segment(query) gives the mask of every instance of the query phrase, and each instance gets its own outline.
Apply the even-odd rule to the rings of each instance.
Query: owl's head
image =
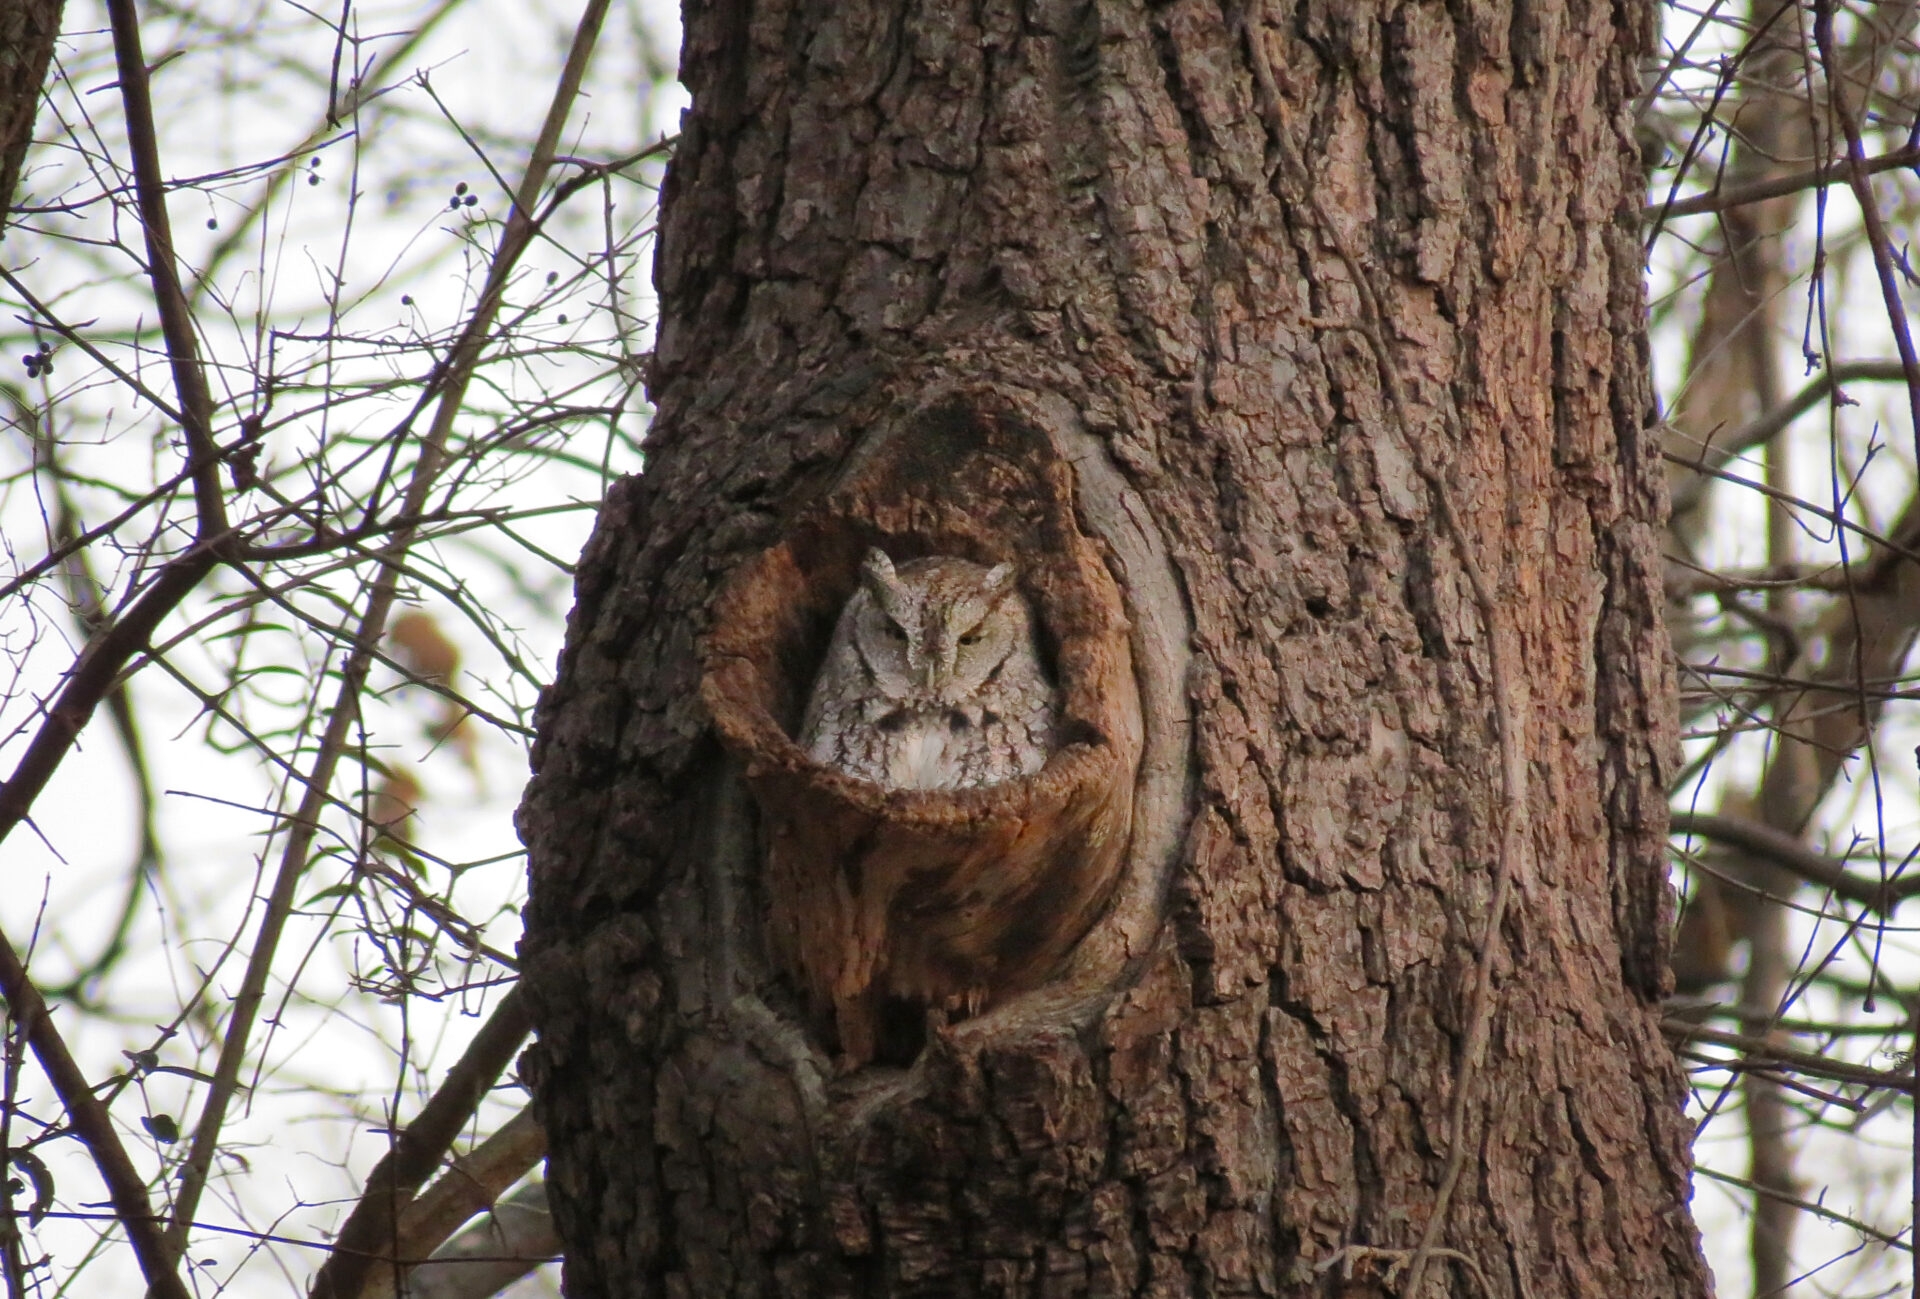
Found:
[[[989,567],[946,555],[894,565],[884,551],[870,549],[862,564],[853,642],[878,687],[891,699],[934,705],[960,704],[973,696],[1017,649],[1030,647],[1032,635],[1029,613],[1015,585],[1013,566],[1003,563]]]

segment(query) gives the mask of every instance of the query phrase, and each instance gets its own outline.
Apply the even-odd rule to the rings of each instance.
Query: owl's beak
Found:
[[[924,660],[924,687],[932,692],[943,682],[951,681],[955,670],[957,655],[957,646],[951,638],[935,632]]]

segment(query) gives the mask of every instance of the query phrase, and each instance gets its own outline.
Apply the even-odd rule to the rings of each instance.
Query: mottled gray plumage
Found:
[[[892,788],[952,789],[994,784],[1040,770],[1052,746],[1056,710],[1054,690],[1037,655],[1031,613],[1007,563],[990,567],[943,555],[895,565],[877,548],[863,560],[860,584],[841,612],[806,710],[798,740],[815,760]]]

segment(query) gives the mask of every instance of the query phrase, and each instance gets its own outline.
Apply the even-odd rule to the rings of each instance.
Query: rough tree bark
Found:
[[[0,232],[4,232],[21,172],[59,32],[64,0],[0,0]]]
[[[1624,111],[1654,29],[1651,3],[1211,5],[842,0],[689,6],[682,74],[694,98],[664,197],[647,471],[614,489],[578,571],[577,603],[521,820],[534,872],[523,957],[540,1035],[526,1063],[551,1145],[550,1186],[573,1294],[1408,1294],[1406,1264],[1434,1226],[1421,1294],[1702,1296],[1710,1287],[1690,1219],[1683,1081],[1656,1027],[1666,971],[1665,789],[1676,745],[1656,539],[1665,492],[1649,422],[1635,153]],[[1126,599],[1148,744],[1133,809],[1130,883],[1065,990],[937,1029],[912,1065],[839,1072],[766,960],[754,808],[700,701],[701,646],[721,584],[821,504],[882,428],[910,441],[927,392],[990,391],[1027,411],[1074,469],[1075,505]]]

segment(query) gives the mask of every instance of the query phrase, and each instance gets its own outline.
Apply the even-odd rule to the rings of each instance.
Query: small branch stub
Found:
[[[1048,983],[1107,908],[1125,858],[1143,731],[1122,599],[1097,547],[1075,522],[1071,468],[1011,402],[980,393],[950,398],[870,437],[864,455],[837,488],[789,530],[785,540],[741,565],[718,597],[707,642],[702,695],[723,741],[740,759],[760,813],[768,945],[774,962],[800,993],[813,1029],[853,1068],[879,1057],[900,1062],[918,1041],[926,1009],[971,1014]],[[1058,687],[1057,745],[1037,773],[974,789],[900,789],[862,780],[813,760],[792,738],[836,615],[857,585],[862,557],[875,546],[899,562],[936,554],[1013,566],[1036,614]]]

